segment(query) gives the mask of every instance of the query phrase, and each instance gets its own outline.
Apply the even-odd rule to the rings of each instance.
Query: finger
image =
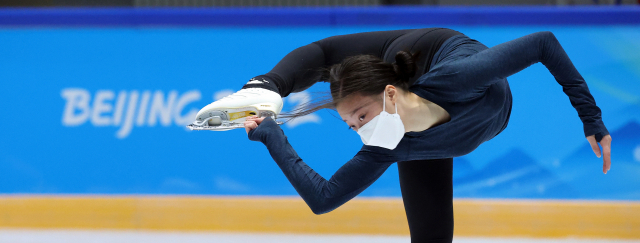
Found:
[[[243,122],[247,135],[250,130],[251,130],[249,124],[250,122],[249,121],[245,121],[244,124]]]
[[[257,118],[254,120],[258,125],[262,123],[261,122],[267,117],[260,117],[262,118]]]
[[[609,135],[608,135],[602,139],[600,143],[602,147],[604,157],[603,160],[603,169],[605,174],[610,170],[611,164],[611,139]]]
[[[251,130],[256,128],[257,126],[257,124],[253,121],[245,121],[244,124],[247,135]]]
[[[591,136],[586,137],[591,146],[592,149],[596,156],[599,158],[601,157],[600,149],[595,139],[595,135],[591,135]]]

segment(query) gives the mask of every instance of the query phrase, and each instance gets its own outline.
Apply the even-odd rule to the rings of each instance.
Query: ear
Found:
[[[384,93],[385,97],[389,97],[392,104],[393,106],[397,100],[398,95],[399,95],[395,86],[391,85],[386,85]]]

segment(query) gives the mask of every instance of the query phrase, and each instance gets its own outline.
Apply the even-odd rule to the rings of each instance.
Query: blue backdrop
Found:
[[[377,30],[428,27],[423,25],[357,25],[353,26],[243,27],[222,26],[160,27],[121,26],[111,27],[5,27],[0,29],[0,193],[212,194],[219,195],[296,195],[295,191],[273,161],[262,144],[248,140],[245,131],[238,129],[226,132],[188,131],[183,127],[192,121],[197,110],[216,99],[236,91],[252,77],[267,72],[289,51],[316,40],[334,35]],[[476,26],[443,24],[438,26],[453,28],[490,47],[538,31],[549,30],[555,34],[584,78],[603,113],[603,119],[613,136],[611,172],[602,175],[602,160],[594,155],[583,135],[582,124],[561,88],[542,64],[537,64],[508,78],[514,98],[513,110],[508,128],[495,138],[468,155],[454,160],[454,196],[459,197],[488,198],[531,198],[640,200],[640,41],[640,25],[578,25]],[[326,178],[357,153],[362,144],[356,132],[350,131],[334,112],[323,110],[303,119],[283,126],[284,131],[302,159]],[[367,196],[400,196],[397,167],[393,166],[362,195]],[[310,92],[300,92],[284,98],[286,111],[309,97]],[[325,91],[328,87],[320,82],[307,91]]]

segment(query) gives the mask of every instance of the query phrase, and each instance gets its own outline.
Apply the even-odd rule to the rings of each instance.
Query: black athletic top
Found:
[[[546,66],[567,95],[583,123],[585,136],[596,135],[597,141],[609,133],[602,122],[601,113],[589,91],[585,81],[577,71],[553,34],[547,31],[532,34],[488,48],[477,41],[460,34],[452,36],[444,41],[433,57],[429,71],[419,77],[408,90],[439,105],[451,115],[451,121],[419,132],[407,132],[394,150],[364,145],[358,153],[338,170],[328,181],[310,168],[297,154],[278,125],[270,118],[265,119],[258,127],[248,132],[249,139],[265,144],[271,155],[299,194],[316,214],[329,212],[351,199],[368,187],[394,162],[403,161],[437,159],[457,157],[469,153],[482,143],[491,139],[505,129],[511,109],[511,95],[506,78],[539,61]],[[321,65],[327,57],[331,59],[334,55],[345,56],[326,52],[338,47],[329,46],[324,51],[319,61],[301,56],[300,62],[309,62]],[[395,45],[394,41],[369,40],[378,44],[377,50],[388,50]],[[300,77],[301,73],[292,74],[274,72],[281,77]],[[388,59],[393,51],[387,51],[384,57]],[[295,64],[299,67],[312,67],[308,64]],[[356,40],[366,46],[369,41]],[[326,43],[339,43],[333,40]],[[394,33],[411,33],[399,31]],[[402,36],[394,38],[399,41]]]

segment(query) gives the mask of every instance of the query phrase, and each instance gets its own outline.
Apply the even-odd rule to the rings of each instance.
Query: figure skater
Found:
[[[334,36],[297,48],[284,57],[269,73],[254,77],[237,92],[205,107],[198,114],[196,119],[202,121],[215,116],[218,120],[231,119],[242,122],[250,140],[262,142],[295,189],[315,214],[327,213],[345,203],[363,191],[385,172],[390,165],[397,162],[403,199],[412,242],[452,242],[453,235],[452,172],[453,158],[468,154],[484,142],[490,140],[506,128],[512,107],[512,97],[506,78],[538,62],[544,65],[562,87],[582,121],[585,136],[597,157],[603,156],[603,172],[610,170],[610,150],[611,138],[601,118],[601,113],[588,89],[586,82],[576,69],[554,35],[548,31],[537,32],[489,48],[477,41],[457,31],[444,28],[426,28],[420,29],[383,31]],[[359,134],[364,144],[360,151],[328,180],[319,175],[300,158],[272,116],[280,113],[283,99],[291,93],[303,91],[318,81],[330,82],[330,97],[286,114],[288,118],[296,118],[324,108],[335,109],[348,127]],[[235,117],[220,117],[238,107],[252,107],[271,116],[261,117],[255,112],[235,113]],[[551,134],[539,134],[550,139],[560,139]]]

